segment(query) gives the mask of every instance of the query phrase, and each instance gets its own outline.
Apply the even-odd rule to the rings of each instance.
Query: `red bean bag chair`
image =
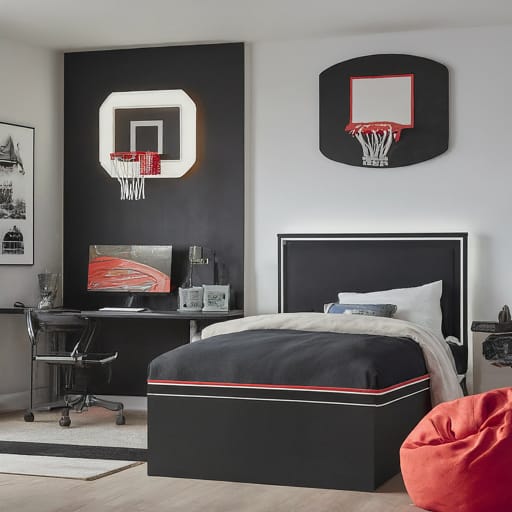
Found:
[[[415,505],[433,512],[512,512],[512,388],[503,388],[441,404],[427,414],[404,441],[400,451],[401,467],[406,489]]]

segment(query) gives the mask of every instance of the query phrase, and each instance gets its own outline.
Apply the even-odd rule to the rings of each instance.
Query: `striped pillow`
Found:
[[[354,314],[370,316],[389,317],[393,317],[397,310],[397,306],[393,304],[348,304],[332,303],[326,305],[323,312],[331,314]]]

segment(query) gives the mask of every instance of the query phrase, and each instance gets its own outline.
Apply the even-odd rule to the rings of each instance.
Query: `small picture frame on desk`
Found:
[[[230,285],[203,285],[203,311],[229,311]]]
[[[197,287],[179,288],[179,306],[178,311],[180,312],[201,311],[203,304],[203,287]]]

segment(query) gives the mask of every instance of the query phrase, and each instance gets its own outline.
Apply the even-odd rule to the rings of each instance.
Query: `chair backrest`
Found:
[[[41,331],[49,333],[55,333],[84,332],[88,327],[88,321],[79,316],[79,310],[41,310],[30,308],[25,309],[25,316],[28,336],[31,344],[34,345],[37,343],[37,334]]]
[[[28,336],[30,341],[31,345],[35,345],[36,343],[36,337],[33,318],[32,313],[33,310],[31,308],[27,308],[25,311],[25,317]]]

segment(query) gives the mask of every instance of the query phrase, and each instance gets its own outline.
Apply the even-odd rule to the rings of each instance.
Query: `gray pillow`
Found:
[[[354,314],[370,316],[393,317],[397,310],[397,306],[393,304],[346,304],[332,303],[327,307],[325,312],[331,314]]]

